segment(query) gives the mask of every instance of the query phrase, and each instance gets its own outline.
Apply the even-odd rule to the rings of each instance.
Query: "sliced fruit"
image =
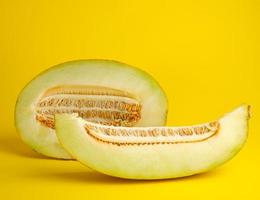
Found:
[[[85,121],[85,120],[72,114],[64,114],[56,115],[55,124],[58,138],[66,150],[77,159],[84,164],[102,173],[113,176],[132,179],[160,179],[180,177],[204,172],[214,168],[222,164],[230,159],[240,150],[247,138],[247,134],[249,113],[249,106],[243,105],[214,122],[191,126],[181,127],[146,127],[142,128],[138,127],[129,128],[125,127],[116,127],[101,125]]]
[[[61,146],[56,137],[54,126],[54,115],[58,113],[78,113],[79,116],[90,121],[108,125],[121,126],[145,126],[164,125],[166,120],[167,108],[167,101],[164,93],[156,81],[148,74],[138,69],[116,61],[98,60],[82,60],[64,63],[51,68],[37,76],[23,89],[18,98],[15,113],[15,120],[16,126],[24,142],[40,153],[48,156],[67,159],[71,157]]]

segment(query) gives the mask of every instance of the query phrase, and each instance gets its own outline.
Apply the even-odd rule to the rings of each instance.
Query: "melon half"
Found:
[[[149,75],[143,71],[125,64],[116,61],[100,60],[80,60],[60,64],[45,71],[29,82],[21,92],[17,100],[15,112],[15,123],[23,141],[36,151],[47,156],[66,159],[72,158],[60,144],[56,136],[54,122],[54,115],[64,113],[78,113],[78,115],[88,121],[106,125],[133,127],[134,126],[161,126],[165,124],[167,112],[167,100],[163,91],[157,82]]]
[[[242,147],[246,140],[247,136],[249,112],[249,106],[242,105],[219,119],[211,122],[197,125],[181,127],[118,127],[102,125],[89,122],[79,117],[75,114],[58,114],[55,119],[57,135],[61,143],[68,152],[82,163],[93,169],[105,174],[117,177],[133,179],[160,179],[181,177],[195,174],[207,171],[216,167],[231,159]]]

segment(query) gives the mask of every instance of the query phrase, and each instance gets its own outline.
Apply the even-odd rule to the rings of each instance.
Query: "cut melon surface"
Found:
[[[55,124],[58,138],[61,143],[68,152],[82,163],[91,168],[105,174],[117,177],[132,179],[160,179],[173,178],[187,176],[207,171],[212,169],[226,162],[239,152],[245,142],[247,137],[249,113],[249,106],[242,105],[219,119],[212,122],[197,125],[181,127],[120,127],[108,126],[89,122],[79,117],[75,114],[57,114],[55,117]]]
[[[60,64],[49,69],[40,74],[31,81],[26,86],[21,92],[17,100],[15,112],[15,121],[16,127],[23,141],[36,151],[47,156],[66,159],[72,158],[60,144],[57,139],[54,123],[54,115],[58,113],[78,113],[79,116],[89,121],[108,125],[133,127],[134,126],[161,126],[165,124],[167,113],[167,100],[163,91],[159,85],[150,75],[139,69],[116,61],[104,60],[78,60]]]

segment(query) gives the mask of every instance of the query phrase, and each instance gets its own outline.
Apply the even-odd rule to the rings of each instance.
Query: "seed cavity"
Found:
[[[97,123],[106,125],[121,126],[133,126],[140,120],[141,116],[141,105],[137,99],[134,95],[118,90],[110,88],[97,86],[80,86],[76,85],[72,86],[61,86],[49,89],[42,96],[38,102],[36,106],[36,120],[42,125],[50,128],[54,128],[54,115],[61,113],[78,113],[79,116],[89,121]]]
[[[99,142],[120,146],[131,145],[148,145],[171,144],[188,143],[192,143],[204,141],[212,137],[218,133],[220,128],[220,123],[217,121],[200,125],[184,127],[156,127],[138,128],[134,128],[105,126],[92,123],[86,122],[85,126],[86,134],[95,140]]]

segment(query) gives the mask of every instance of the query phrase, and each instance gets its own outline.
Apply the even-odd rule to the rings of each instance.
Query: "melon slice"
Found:
[[[55,124],[58,138],[66,150],[74,157],[84,164],[102,173],[117,177],[133,179],[162,179],[180,177],[191,175],[207,171],[220,165],[232,158],[242,147],[246,140],[248,126],[249,108],[246,104],[227,114],[218,120],[203,124],[191,126],[179,127],[136,127],[131,128],[127,127],[115,127],[102,125],[88,122],[83,119],[72,114],[67,114],[57,115],[55,119]]]
[[[54,115],[57,113],[76,113],[83,118],[90,121],[108,125],[121,126],[159,126],[165,124],[167,112],[167,101],[164,93],[156,81],[148,74],[138,69],[122,63],[114,61],[100,60],[80,60],[64,63],[53,67],[37,76],[23,89],[18,98],[15,113],[15,121],[17,129],[21,136],[24,142],[38,152],[48,156],[66,159],[71,157],[58,142],[55,131],[54,122]]]

